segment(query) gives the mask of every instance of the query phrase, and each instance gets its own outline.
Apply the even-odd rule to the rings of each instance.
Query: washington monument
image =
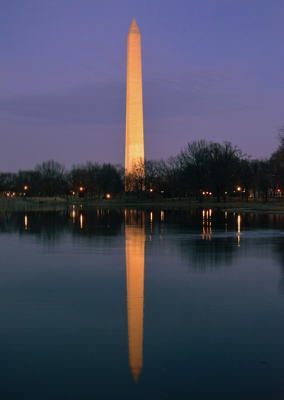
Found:
[[[127,76],[126,99],[126,129],[125,152],[125,165],[126,173],[131,173],[133,170],[133,165],[138,162],[140,163],[144,163],[144,140],[143,117],[142,79],[141,50],[141,41],[140,32],[134,17],[129,30],[127,40]]]

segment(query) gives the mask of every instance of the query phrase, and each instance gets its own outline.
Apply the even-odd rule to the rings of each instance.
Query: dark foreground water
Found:
[[[170,399],[283,400],[284,393],[284,215],[229,214],[212,210],[186,211],[85,210],[81,207],[62,211],[6,213],[0,216],[0,374],[1,378],[0,398],[6,400],[19,400]]]

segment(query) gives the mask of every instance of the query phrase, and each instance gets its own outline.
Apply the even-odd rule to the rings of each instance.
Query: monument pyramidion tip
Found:
[[[134,17],[133,19],[128,33],[140,33],[137,23]]]

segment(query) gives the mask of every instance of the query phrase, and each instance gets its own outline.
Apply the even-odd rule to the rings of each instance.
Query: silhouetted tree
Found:
[[[256,195],[259,194],[259,160],[255,159],[256,160],[251,160],[252,181],[252,188],[254,199],[255,202],[256,200]]]
[[[279,141],[279,145],[278,150],[283,149],[284,151],[284,124],[282,124],[282,126],[278,128],[278,136],[277,136]]]
[[[226,192],[236,183],[240,160],[241,155],[241,151],[237,147],[233,147],[231,143],[225,141],[223,145],[216,143],[211,143],[209,146],[210,153],[209,162],[209,175],[210,181],[213,185],[217,198],[218,203],[222,193],[225,202],[226,200]]]
[[[56,196],[58,194],[66,194],[67,190],[67,184],[65,172],[65,167],[61,164],[53,160],[49,160],[40,164],[35,167],[35,171],[36,171],[40,174],[42,195],[52,196]]]
[[[274,194],[278,188],[282,193],[284,189],[284,124],[278,129],[278,133],[279,145],[277,149],[274,153],[273,152],[270,159],[271,167],[271,175],[273,188]]]
[[[271,164],[269,160],[265,159],[263,159],[258,161],[258,185],[259,189],[262,194],[263,198],[267,203],[268,200],[268,194],[272,184],[271,168]]]
[[[72,165],[71,171],[69,173],[69,178],[70,190],[75,193],[79,193],[81,197],[82,196],[86,194],[90,191],[89,176],[87,165],[79,164],[77,165]]]
[[[210,144],[204,140],[194,141],[192,143],[188,143],[185,149],[182,150],[180,154],[184,161],[184,171],[187,171],[187,186],[193,188],[196,192],[196,196],[199,201],[202,201],[203,197],[203,192],[207,187],[209,183],[208,181],[209,173],[209,159],[210,153],[209,148]]]
[[[156,185],[157,171],[156,164],[155,160],[145,160],[144,164],[145,174],[145,188],[146,192],[149,192],[151,188],[154,191],[156,189]]]
[[[3,192],[12,192],[16,191],[16,187],[17,175],[16,173],[12,173],[6,172],[8,173],[1,173],[0,176],[0,191]]]
[[[108,194],[115,195],[124,190],[123,183],[121,177],[121,169],[118,170],[116,167],[111,164],[103,164],[100,169],[98,173],[98,182],[101,189],[104,195]]]
[[[127,173],[126,174],[125,178],[126,184],[126,190],[133,193],[138,194],[142,197],[143,192],[145,188],[145,169],[144,160],[140,158],[132,163],[132,171]]]
[[[166,162],[165,166],[165,170],[166,178],[168,186],[168,190],[173,200],[174,200],[175,194],[177,193],[178,185],[178,176],[179,174],[177,166],[177,162],[176,157],[171,156]]]
[[[248,159],[242,159],[240,160],[239,169],[239,174],[238,172],[239,181],[240,185],[243,190],[243,197],[245,197],[246,202],[248,202],[249,194],[250,190],[254,188],[253,181],[253,173],[252,164],[250,160]]]
[[[19,170],[18,172],[16,181],[17,193],[24,193],[28,196],[36,196],[40,193],[41,189],[41,176],[39,172],[40,171],[28,170]]]

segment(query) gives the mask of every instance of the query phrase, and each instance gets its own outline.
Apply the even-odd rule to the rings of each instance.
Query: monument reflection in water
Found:
[[[143,321],[144,299],[144,271],[145,249],[145,212],[134,210],[125,210],[125,234],[126,240],[125,244],[126,258],[127,299],[128,331],[129,359],[129,365],[134,379],[137,384],[143,364]]]

